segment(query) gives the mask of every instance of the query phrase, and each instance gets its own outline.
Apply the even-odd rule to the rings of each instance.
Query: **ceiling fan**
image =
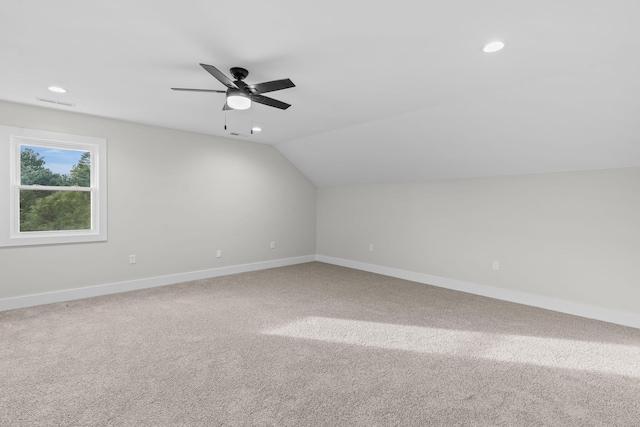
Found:
[[[229,70],[236,81],[233,81],[213,66],[205,64],[199,64],[209,73],[228,88],[226,91],[221,90],[201,89],[179,88],[170,88],[173,90],[182,91],[226,93],[226,100],[223,110],[232,110],[230,109],[243,110],[248,109],[251,105],[251,101],[265,105],[285,110],[292,105],[281,101],[261,95],[264,93],[295,87],[294,83],[289,79],[284,79],[250,85],[246,84],[243,80],[247,77],[249,73],[246,69],[239,67],[234,67]]]

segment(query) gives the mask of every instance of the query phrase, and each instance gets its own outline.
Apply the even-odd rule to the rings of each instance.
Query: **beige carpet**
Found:
[[[311,263],[146,290],[0,313],[0,426],[514,426],[640,426],[640,330],[604,323],[320,263]]]

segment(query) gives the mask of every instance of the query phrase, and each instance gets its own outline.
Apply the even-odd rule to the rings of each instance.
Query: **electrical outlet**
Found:
[[[373,251],[373,244],[369,244],[369,251]]]
[[[136,255],[129,255],[129,264],[135,264],[136,262]]]
[[[275,243],[273,240],[270,245],[271,249],[274,249],[275,247]]]
[[[500,261],[494,260],[492,264],[492,269],[495,270],[499,270],[500,267],[499,262]]]
[[[217,258],[221,258],[221,250],[217,250],[216,252],[216,256]]]

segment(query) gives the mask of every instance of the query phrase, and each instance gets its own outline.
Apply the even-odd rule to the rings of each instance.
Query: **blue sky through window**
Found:
[[[71,170],[85,151],[79,150],[55,148],[39,146],[21,145],[20,150],[31,149],[41,155],[45,162],[44,166],[53,172],[53,173],[69,175]]]

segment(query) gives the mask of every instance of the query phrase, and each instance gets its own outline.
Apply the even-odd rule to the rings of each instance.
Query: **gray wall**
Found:
[[[0,248],[0,299],[19,296],[307,255],[318,254],[589,304],[640,315],[640,168],[455,180],[322,188],[317,188],[271,146],[178,131],[0,101],[0,124],[59,132],[108,138],[109,242],[50,246]],[[136,254],[138,264],[128,265],[128,254]],[[491,270],[492,260],[500,260],[500,271]],[[221,259],[214,257],[217,249],[224,251]],[[270,249],[270,241],[276,241],[276,249]]]
[[[73,134],[103,137],[108,140],[108,209],[109,233],[107,242],[33,247],[0,248],[0,298],[5,298],[145,278],[314,254],[316,233],[316,187],[275,149],[271,146],[172,130],[0,101],[0,124]],[[129,254],[136,254],[137,264],[128,265]],[[215,258],[216,249],[222,249],[222,258]],[[1,201],[0,209],[7,209],[7,201]],[[276,241],[276,249],[270,249],[270,241]]]
[[[318,188],[317,254],[362,262],[593,305],[614,310],[640,314],[640,168],[607,170],[392,184]],[[492,270],[492,260],[500,261],[500,270]],[[374,244],[374,251],[369,253],[368,244]]]

